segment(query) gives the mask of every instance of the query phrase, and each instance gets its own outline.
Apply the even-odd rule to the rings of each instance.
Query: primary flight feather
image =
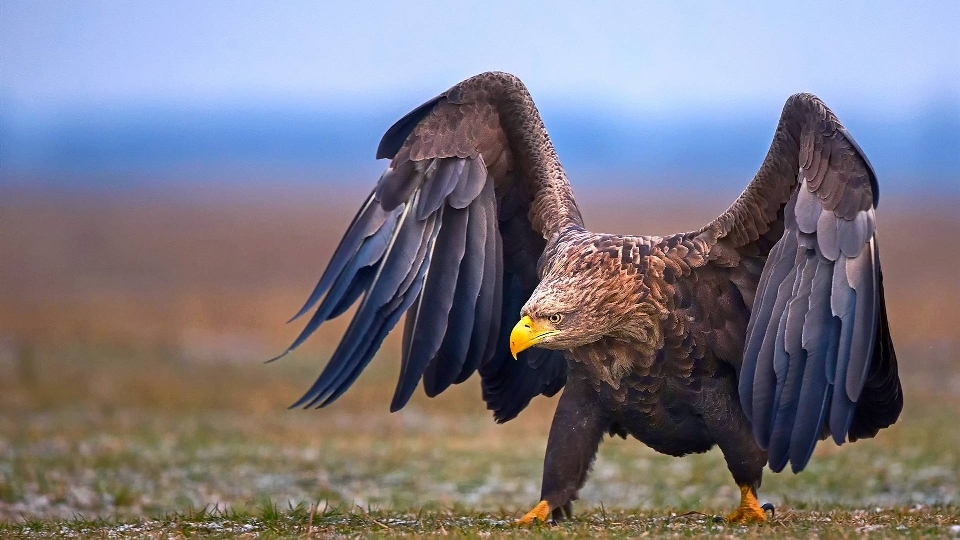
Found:
[[[390,410],[403,408],[421,380],[430,397],[480,371],[484,399],[499,423],[513,418],[537,395],[562,391],[548,439],[540,503],[520,521],[567,517],[604,434],[634,437],[658,451],[678,456],[719,446],[743,497],[731,521],[761,521],[766,518],[755,497],[766,462],[777,472],[790,463],[794,472],[804,469],[818,441],[830,435],[838,443],[872,437],[898,419],[903,400],[885,309],[876,232],[877,179],[865,155],[833,114],[815,95],[797,94],[787,100],[768,153],[755,178],[727,211],[700,230],[663,237],[599,234],[586,230],[564,171],[529,93],[515,76],[488,72],[464,81],[409,113],[385,133],[376,155],[392,161],[350,225],[320,281],[297,317],[317,309],[288,352],[301,344],[318,326],[360,301],[352,321],[321,376],[294,406],[328,406],[349,388],[405,313],[401,372]]]

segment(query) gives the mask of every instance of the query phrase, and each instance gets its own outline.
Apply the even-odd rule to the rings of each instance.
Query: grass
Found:
[[[513,524],[513,515],[501,512],[473,512],[456,509],[447,511],[389,512],[358,509],[322,508],[299,506],[281,510],[271,506],[254,511],[221,511],[216,508],[168,515],[161,518],[124,523],[101,519],[91,520],[80,518],[61,522],[34,521],[15,527],[0,527],[0,533],[8,532],[24,536],[84,537],[91,536],[160,536],[226,538],[253,535],[266,538],[301,537],[401,537],[448,536],[468,538],[521,537],[565,538],[570,537],[632,538],[647,536],[695,537],[700,536],[763,538],[858,537],[928,537],[960,534],[960,527],[954,525],[960,518],[956,508],[918,507],[902,510],[842,510],[791,512],[773,519],[763,527],[728,526],[710,517],[697,514],[668,514],[646,511],[594,511],[558,525],[540,525],[524,529]]]
[[[36,351],[32,387],[23,387],[16,378],[0,377],[0,536],[232,536],[427,535],[448,533],[456,536],[529,535],[531,531],[514,527],[512,521],[537,502],[541,463],[553,400],[539,399],[518,420],[497,427],[483,410],[476,386],[468,383],[432,401],[418,395],[409,407],[394,415],[385,412],[396,366],[388,352],[377,363],[389,369],[371,370],[341,402],[321,412],[284,409],[316,372],[301,356],[272,365],[220,362],[173,362],[160,354],[132,355],[126,350],[75,347],[67,351]],[[822,443],[810,467],[800,475],[767,473],[760,499],[777,504],[777,519],[760,529],[729,527],[708,517],[730,512],[738,495],[718,451],[678,459],[660,455],[631,440],[611,439],[604,443],[571,522],[532,530],[543,536],[754,535],[793,537],[871,534],[947,535],[960,521],[960,394],[926,386],[931,377],[919,377],[908,386],[908,405],[902,421],[876,439],[838,448]]]

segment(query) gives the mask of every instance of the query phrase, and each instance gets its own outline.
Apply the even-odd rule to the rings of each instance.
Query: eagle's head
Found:
[[[630,256],[624,257],[621,250],[630,248],[623,245],[621,237],[607,236],[591,235],[587,238],[572,238],[558,246],[541,272],[541,280],[520,312],[521,318],[510,334],[511,353],[516,357],[519,352],[534,346],[557,350],[567,350],[594,342],[606,336],[620,334],[631,325],[635,309],[642,298],[643,282],[638,267]]]

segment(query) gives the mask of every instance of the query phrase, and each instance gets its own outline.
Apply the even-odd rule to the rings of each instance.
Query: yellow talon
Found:
[[[548,503],[543,499],[539,504],[521,518],[516,521],[517,524],[524,525],[529,525],[538,520],[543,523],[546,523],[551,511]]]
[[[758,502],[753,490],[750,486],[740,486],[741,494],[741,502],[739,507],[733,513],[726,517],[725,522],[732,524],[762,523],[766,521],[766,516],[763,509]]]

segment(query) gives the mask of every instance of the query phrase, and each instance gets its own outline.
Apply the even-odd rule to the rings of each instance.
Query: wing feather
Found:
[[[879,190],[874,172],[859,146],[820,100],[808,94],[799,94],[788,99],[766,158],[755,178],[740,197],[723,215],[697,233],[713,264],[733,265],[756,254],[767,257],[759,279],[747,329],[739,375],[739,397],[760,446],[768,449],[770,467],[779,471],[789,462],[795,472],[804,469],[818,440],[828,432],[837,444],[873,435],[896,420],[902,401],[895,357],[887,329],[876,237],[875,210]],[[741,286],[750,272],[744,267],[743,276],[732,279]],[[772,234],[776,243],[769,249],[766,238]]]
[[[470,336],[470,345],[460,372],[455,379],[455,383],[463,382],[493,353],[491,343],[496,343],[500,327],[498,303],[502,293],[500,282],[502,278],[502,250],[496,216],[496,203],[492,187],[485,187],[477,200],[477,209],[482,218],[488,240],[484,256],[481,285],[477,300],[476,321]]]
[[[376,267],[370,266],[366,266],[357,271],[356,275],[347,290],[337,302],[326,319],[329,320],[335,318],[347,311],[370,286],[376,273]]]
[[[837,348],[837,355],[832,363],[828,359],[826,375],[829,384],[835,386],[844,384],[850,360],[851,348],[857,315],[855,310],[856,302],[856,293],[846,281],[846,257],[841,255],[834,265],[831,298],[831,307],[834,316],[840,319],[840,333]],[[853,414],[854,403],[841,388],[834,391],[829,421],[829,427],[835,441],[838,445],[843,443]]]
[[[796,249],[791,247],[796,245],[796,235],[784,236],[784,256],[776,265],[772,272],[762,303],[770,309],[766,327],[756,326],[754,335],[761,340],[761,345],[757,353],[758,357],[756,373],[752,383],[753,414],[752,418],[754,434],[762,448],[768,448],[775,407],[765,406],[769,403],[775,403],[776,390],[778,378],[775,367],[778,337],[783,318],[784,308],[790,297],[790,292],[793,288],[797,272],[795,265]]]
[[[399,410],[409,401],[428,364],[435,359],[447,331],[447,323],[455,296],[460,267],[465,249],[468,214],[466,210],[447,207],[439,211],[438,218],[441,222],[438,238],[433,247],[422,293],[417,304],[409,349],[404,351],[400,377],[391,406],[391,411]]]
[[[332,403],[349,389],[371,360],[391,329],[395,326],[404,312],[411,306],[418,296],[423,286],[423,279],[427,265],[422,265],[414,280],[409,291],[402,296],[398,298],[399,302],[393,302],[388,305],[388,309],[385,314],[379,314],[383,324],[374,325],[376,333],[371,337],[360,355],[351,363],[353,367],[346,377],[341,377],[333,391],[324,399],[320,406],[326,406]]]
[[[857,302],[855,313],[877,313],[879,288],[873,286],[873,281],[879,261],[874,249],[875,241],[871,238],[858,256],[848,260],[845,269],[849,285],[855,290]],[[854,402],[858,399],[868,374],[867,363],[872,358],[876,341],[877,328],[879,321],[875,319],[860,318],[857,322],[851,346],[850,362],[845,383],[847,396]]]
[[[456,381],[464,365],[469,348],[476,317],[476,309],[482,283],[487,232],[485,215],[481,204],[477,203],[465,208],[468,214],[464,253],[458,272],[458,278],[445,335],[437,354],[431,361],[424,372],[424,389],[429,398],[438,395]]]
[[[390,410],[396,410],[407,403],[420,380],[431,397],[480,370],[488,405],[500,421],[514,417],[535,395],[556,393],[565,381],[565,360],[560,356],[540,353],[532,363],[512,361],[504,348],[514,318],[537,282],[535,269],[548,237],[583,224],[567,179],[528,91],[515,77],[501,73],[486,73],[464,81],[406,115],[385,133],[376,156],[392,160],[348,228],[323,275],[296,318],[320,305],[287,353],[299,346],[325,321],[360,303],[341,341],[315,383],[294,406],[327,406],[346,391],[372,359],[388,333],[406,312],[400,377]],[[509,224],[509,234],[501,228],[501,218]]]
[[[415,205],[415,198],[411,205],[404,206],[401,224],[386,252],[369,290],[353,318],[344,336],[324,370],[313,386],[292,407],[309,406],[325,398],[342,378],[344,370],[348,375],[351,370],[348,366],[355,350],[366,341],[368,334],[376,335],[376,331],[371,332],[379,310],[396,298],[404,298],[403,293],[407,290],[419,271],[434,236],[435,217],[422,222],[415,219],[410,207]]]
[[[748,323],[746,345],[744,357],[758,357],[760,349],[764,341],[763,337],[768,327],[772,316],[776,295],[775,289],[779,283],[771,287],[771,275],[781,275],[785,277],[790,268],[785,268],[788,260],[783,257],[784,249],[784,243],[778,243],[771,252],[766,265],[774,265],[774,270],[762,273],[757,290],[757,295],[753,303],[752,314]],[[754,391],[758,368],[758,362],[743,363],[739,379],[739,393],[742,401],[751,403],[754,399]],[[744,408],[748,419],[752,420],[753,407]],[[776,270],[778,263],[780,268]]]
[[[373,234],[383,230],[382,226],[390,213],[377,205],[373,192],[371,193],[348,227],[347,232],[341,240],[329,264],[312,292],[303,306],[288,322],[294,321],[309,311],[343,272],[344,267],[353,259],[366,238]]]
[[[439,210],[447,197],[455,188],[463,171],[466,160],[460,159],[445,159],[434,162],[439,164],[427,178],[423,187],[423,193],[417,208],[417,218],[421,220]]]
[[[487,183],[488,174],[485,166],[483,160],[477,159],[468,160],[460,180],[448,198],[448,203],[454,208],[464,208],[478,197]]]
[[[815,254],[809,248],[798,272],[798,285],[785,311],[784,349],[788,357],[782,366],[783,373],[777,373],[779,392],[777,406],[770,438],[772,442],[768,449],[770,467],[780,471],[788,462],[791,437],[799,413],[800,395],[804,378],[807,359],[807,354],[802,345],[802,330],[804,319],[809,307],[809,298],[817,265]]]

